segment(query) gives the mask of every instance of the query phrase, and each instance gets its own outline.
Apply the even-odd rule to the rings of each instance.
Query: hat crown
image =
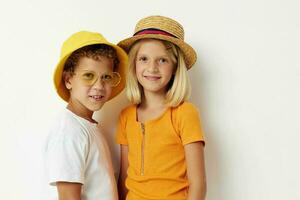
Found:
[[[176,21],[170,18],[162,16],[150,16],[140,20],[137,24],[135,28],[134,34],[146,29],[152,29],[161,30],[170,34],[174,36],[179,39],[184,40],[184,31],[183,26]]]
[[[91,44],[97,43],[101,43],[105,44],[109,42],[104,38],[104,36],[99,33],[92,32],[86,31],[81,31],[72,35],[63,43],[60,56],[61,58],[84,46]]]
[[[138,41],[144,39],[156,39],[171,42],[179,48],[183,54],[185,62],[187,69],[191,68],[196,61],[197,55],[194,49],[189,44],[184,41],[184,29],[182,25],[176,21],[170,18],[162,16],[156,15],[152,15],[154,16],[149,16],[142,19],[136,24],[133,36],[123,40],[117,44],[126,51],[129,52],[132,46]]]

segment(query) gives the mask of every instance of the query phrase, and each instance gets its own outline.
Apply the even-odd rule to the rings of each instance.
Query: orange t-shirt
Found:
[[[128,190],[127,200],[165,199],[172,200],[170,199],[183,200],[187,198],[188,185],[184,146],[186,144],[198,141],[204,142],[204,136],[198,112],[195,106],[189,102],[185,102],[176,108],[168,108],[159,118],[142,123],[137,121],[137,109],[136,105],[129,106],[122,111],[120,115],[117,131],[117,143],[121,144],[128,145],[128,159],[129,165],[127,173],[126,186]]]

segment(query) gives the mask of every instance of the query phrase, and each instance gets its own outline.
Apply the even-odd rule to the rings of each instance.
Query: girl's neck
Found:
[[[140,122],[144,123],[157,118],[163,114],[166,111],[167,107],[165,103],[165,95],[157,95],[157,93],[153,93],[149,94],[144,95],[141,103],[138,107],[137,110],[137,120]]]
[[[145,93],[144,92],[143,100],[142,98],[142,103],[140,104],[140,108],[145,109],[150,109],[165,108],[165,94],[146,93]]]

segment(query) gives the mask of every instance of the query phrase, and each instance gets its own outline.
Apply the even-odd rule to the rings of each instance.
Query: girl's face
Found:
[[[148,40],[144,40],[140,41],[141,43],[139,50],[137,52],[135,64],[136,68],[136,75],[139,82],[143,88],[145,94],[148,93],[153,93],[165,95],[167,91],[168,84],[175,70],[175,66],[171,59],[169,54],[166,49],[165,45],[159,40],[150,39]]]

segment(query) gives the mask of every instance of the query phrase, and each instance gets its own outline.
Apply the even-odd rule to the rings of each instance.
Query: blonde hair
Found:
[[[162,40],[158,40],[163,43],[174,64],[176,69],[174,74],[168,84],[168,88],[166,93],[165,100],[166,105],[173,107],[177,106],[189,98],[191,91],[191,87],[187,72],[187,69],[183,53],[177,46],[170,42]],[[142,40],[138,40],[130,49],[129,54],[129,64],[128,71],[126,79],[127,82],[126,87],[126,93],[127,97],[132,103],[136,104],[140,104],[143,96],[143,88],[139,83],[136,76],[136,71],[135,67],[136,57],[141,45]]]

